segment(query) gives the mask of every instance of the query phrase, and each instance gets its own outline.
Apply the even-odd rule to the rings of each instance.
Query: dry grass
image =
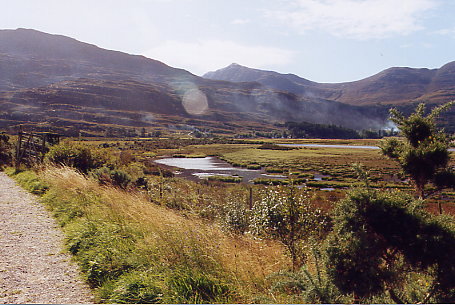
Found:
[[[168,266],[170,269],[177,265],[200,269],[223,274],[230,285],[234,285],[240,301],[251,301],[250,297],[264,293],[266,286],[266,277],[277,270],[290,268],[282,246],[276,242],[256,240],[247,236],[239,236],[226,234],[216,225],[191,215],[182,215],[175,211],[149,202],[143,194],[126,192],[110,187],[102,186],[69,168],[48,168],[40,174],[54,189],[61,190],[60,197],[82,196],[78,201],[85,204],[84,209],[85,217],[95,221],[116,223],[129,228],[136,232],[137,236],[141,236],[136,242],[136,250],[149,261],[150,265]]]

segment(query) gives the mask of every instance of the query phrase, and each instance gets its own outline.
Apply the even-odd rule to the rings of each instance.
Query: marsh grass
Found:
[[[207,177],[207,180],[210,181],[216,181],[228,183],[239,183],[243,180],[241,179],[243,178],[235,176],[231,176],[213,175],[215,176],[211,176]]]

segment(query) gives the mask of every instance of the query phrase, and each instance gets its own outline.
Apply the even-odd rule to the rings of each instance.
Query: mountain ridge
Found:
[[[196,128],[217,134],[228,134],[249,133],[253,131],[275,131],[287,121],[306,121],[311,123],[334,124],[355,129],[380,128],[386,124],[388,106],[378,105],[366,107],[339,102],[331,98],[337,94],[337,90],[320,87],[315,83],[290,74],[284,79],[276,72],[272,71],[259,81],[236,82],[203,78],[182,69],[171,67],[156,60],[137,55],[103,49],[62,35],[54,35],[28,29],[0,30],[0,128],[8,128],[14,131],[20,125],[66,133],[83,130],[84,134],[99,135],[113,128],[145,128],[167,130],[179,125],[183,128]],[[441,81],[450,84],[451,66],[440,71]],[[291,85],[305,89],[302,94],[277,88],[281,85]],[[190,103],[204,102],[202,111],[190,112],[186,106]]]
[[[327,99],[354,105],[391,104],[398,104],[427,99],[431,102],[441,102],[437,99],[438,93],[455,95],[455,61],[443,65],[440,69],[397,67],[392,67],[366,78],[355,81],[339,83],[317,83],[293,74],[283,74],[276,72],[249,68],[236,64],[232,64],[224,68],[204,74],[203,77],[216,80],[235,81],[255,81],[272,88],[306,96]]]
[[[63,80],[87,77],[98,79],[122,79],[126,77],[142,81],[158,81],[162,78],[180,74],[190,79],[196,76],[185,70],[171,67],[159,61],[147,58],[141,55],[133,55],[117,51],[102,49],[92,44],[84,43],[72,38],[61,35],[50,34],[30,29],[18,29],[16,30],[0,30],[0,48],[2,71],[6,75],[13,75],[20,68],[35,65],[33,72],[41,74],[43,78],[35,78],[33,84],[29,86],[26,75],[23,84],[17,78],[10,80],[0,79],[0,89],[6,90],[9,88],[8,83],[14,83],[17,88],[24,88],[50,84]],[[58,63],[57,70],[49,70],[51,65]],[[23,73],[30,73],[26,69]],[[10,55],[9,59],[4,55]]]

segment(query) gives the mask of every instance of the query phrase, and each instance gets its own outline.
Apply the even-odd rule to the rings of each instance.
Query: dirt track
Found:
[[[63,253],[63,236],[55,222],[42,205],[38,203],[36,198],[19,187],[11,178],[0,172],[0,303],[92,303],[93,299],[89,290],[80,279],[76,266],[70,262],[70,255]]]

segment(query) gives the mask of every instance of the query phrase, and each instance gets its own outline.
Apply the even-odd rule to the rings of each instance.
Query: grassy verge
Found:
[[[7,168],[5,171],[6,174],[14,178],[20,186],[21,186],[25,189],[34,194],[41,195],[45,193],[49,188],[48,184],[43,181],[34,171],[29,171],[17,170],[13,168]]]
[[[31,172],[11,173],[23,186],[32,186],[39,182],[44,186],[41,199],[56,218],[66,235],[66,246],[80,266],[86,280],[97,293],[100,303],[249,303],[259,299],[267,300],[268,295],[266,276],[278,270],[287,267],[287,259],[281,246],[276,243],[255,240],[245,237],[227,235],[216,226],[191,215],[180,215],[176,212],[165,207],[150,203],[143,195],[125,192],[115,188],[103,186],[68,168],[48,168],[37,175]]]

